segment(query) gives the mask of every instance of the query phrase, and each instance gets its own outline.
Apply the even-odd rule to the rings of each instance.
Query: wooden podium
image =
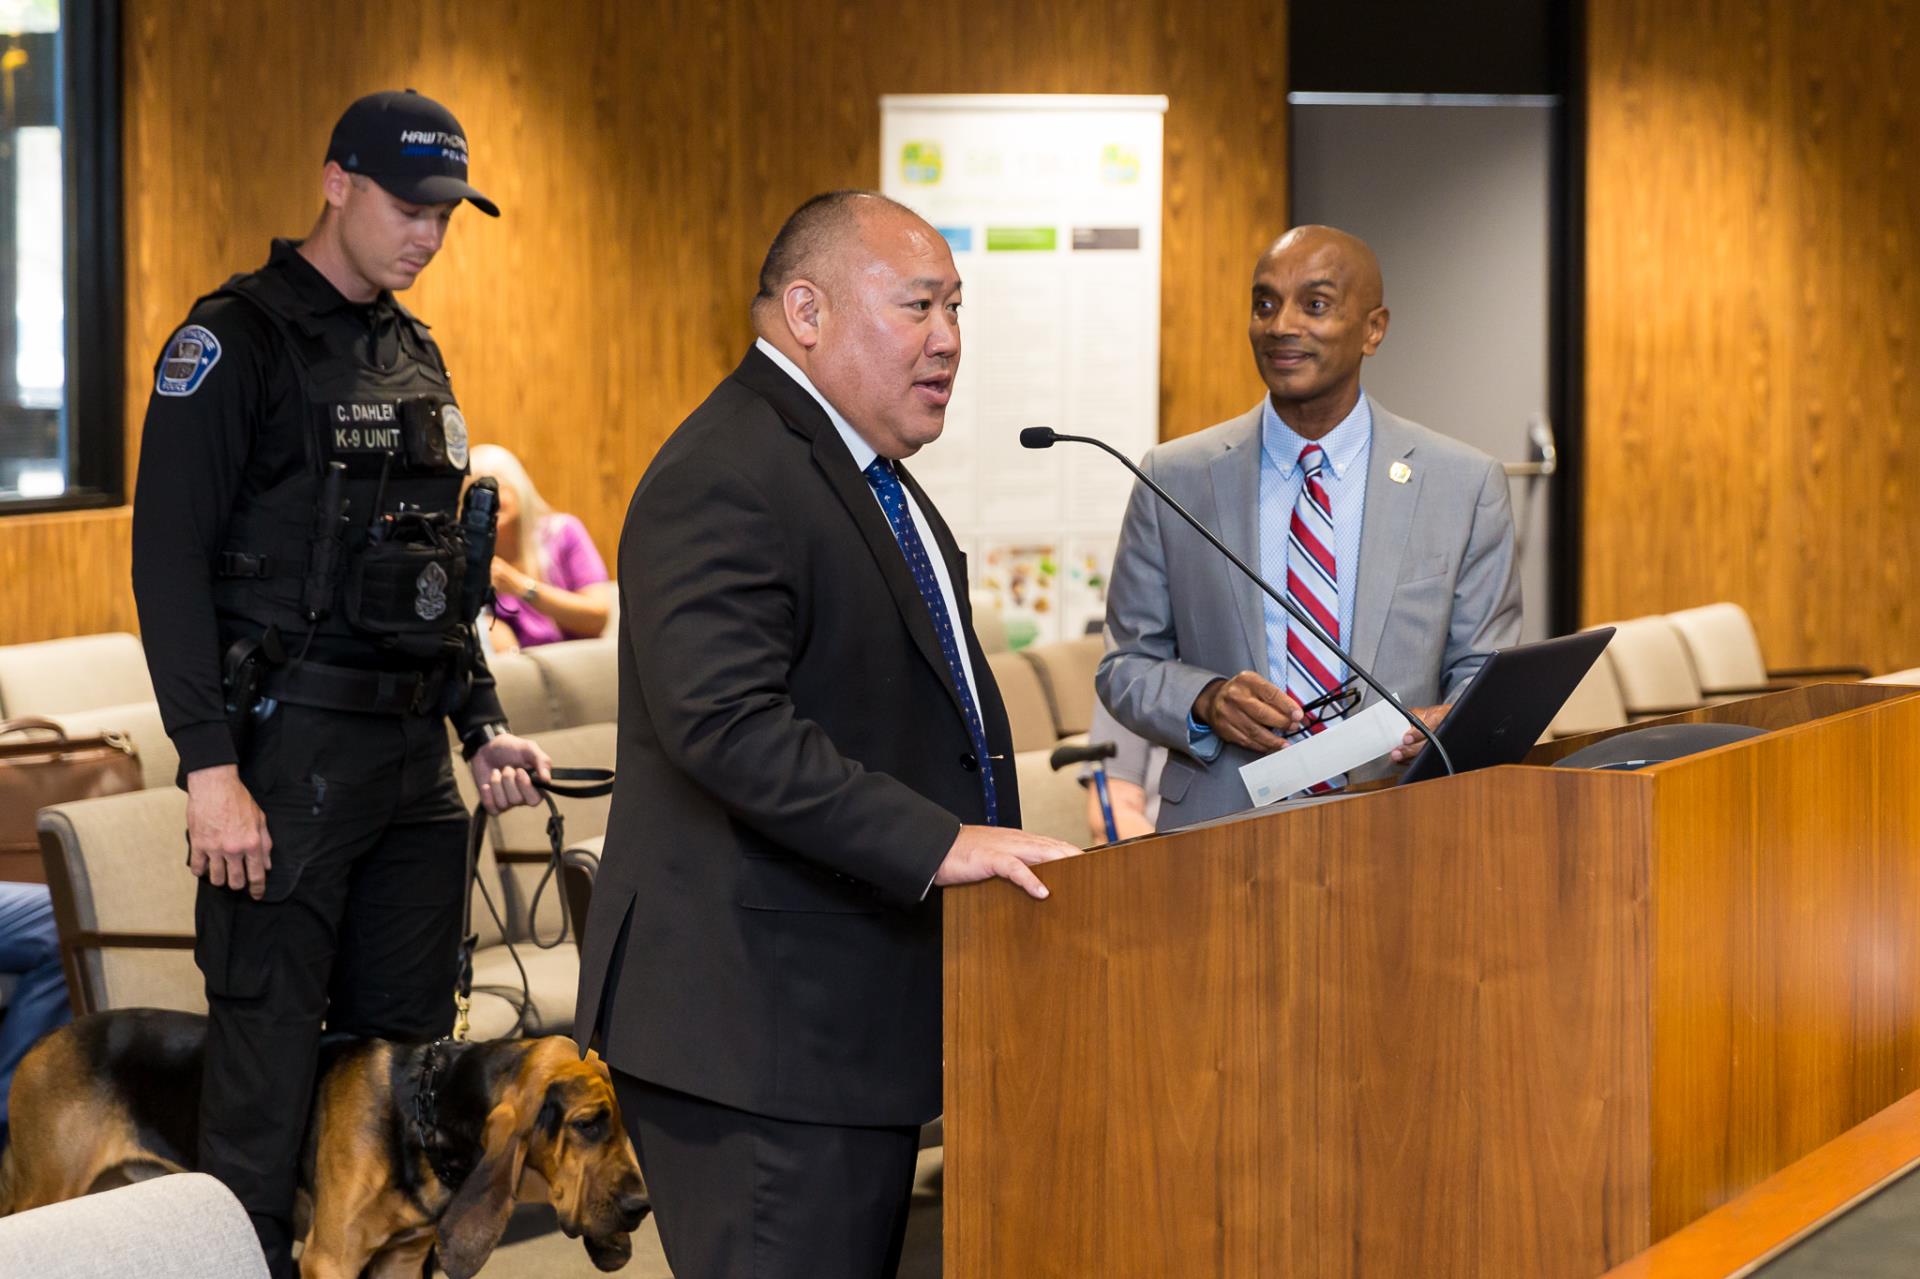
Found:
[[[1920,689],[1822,684],[1674,718],[1761,726],[1767,735],[1634,773],[1540,767],[1598,738],[1553,743],[1511,766],[1131,843],[1043,869],[1053,897],[1039,904],[1000,882],[945,893],[946,1279],[1253,1276],[1594,1277],[1920,1086]]]

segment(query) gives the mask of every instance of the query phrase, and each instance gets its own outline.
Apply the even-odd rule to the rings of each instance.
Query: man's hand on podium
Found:
[[[1403,737],[1401,745],[1394,747],[1388,757],[1395,763],[1404,763],[1413,759],[1425,744],[1425,739],[1410,725]],[[1437,729],[1451,707],[1451,703],[1411,709],[1430,729]]]
[[[1299,728],[1304,718],[1299,704],[1277,685],[1249,669],[1227,679],[1216,680],[1206,686],[1196,699],[1192,711],[1194,718],[1229,743],[1257,753],[1265,754],[1285,748],[1286,743],[1281,734]]]
[[[1037,899],[1045,899],[1050,893],[1030,867],[1079,854],[1084,850],[1063,841],[1017,829],[964,824],[934,877],[934,884],[942,887],[978,882],[998,876],[1009,880]]]

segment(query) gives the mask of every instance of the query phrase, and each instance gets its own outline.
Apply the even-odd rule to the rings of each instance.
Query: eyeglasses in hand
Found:
[[[1353,712],[1363,697],[1358,683],[1350,680],[1331,692],[1302,704],[1303,718],[1301,724],[1280,734],[1284,738],[1304,737]]]

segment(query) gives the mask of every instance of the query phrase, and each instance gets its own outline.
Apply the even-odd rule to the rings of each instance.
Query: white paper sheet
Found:
[[[1374,760],[1400,744],[1409,726],[1405,718],[1387,702],[1376,702],[1372,707],[1319,733],[1242,767],[1240,774],[1255,807],[1276,803],[1309,787]]]

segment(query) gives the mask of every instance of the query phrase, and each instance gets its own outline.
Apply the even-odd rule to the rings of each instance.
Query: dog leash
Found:
[[[530,978],[510,937],[510,931],[479,871],[479,853],[485,838],[489,815],[483,805],[477,805],[471,818],[466,853],[466,890],[462,898],[462,923],[455,995],[456,1016],[452,1039],[464,1042],[469,1036],[474,953],[479,938],[472,927],[472,896],[476,886],[500,933],[521,979],[522,995],[515,1024],[507,1037],[519,1036],[532,1006]],[[612,793],[614,771],[601,768],[551,767],[549,780],[532,778],[549,812],[546,828],[551,853],[527,908],[527,932],[538,949],[555,949],[569,937],[569,918],[563,903],[560,932],[550,941],[541,941],[537,929],[538,906],[548,885],[560,876],[565,850],[564,821],[553,796],[581,799],[602,797]]]

